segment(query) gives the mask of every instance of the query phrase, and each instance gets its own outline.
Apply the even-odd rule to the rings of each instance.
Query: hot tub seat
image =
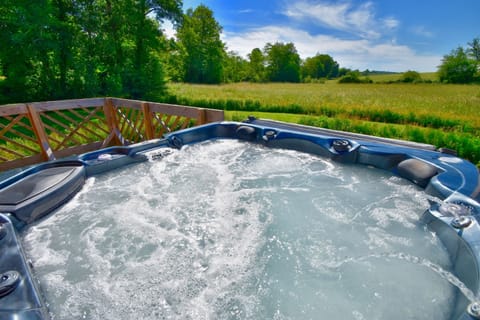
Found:
[[[85,170],[81,162],[73,161],[59,162],[49,163],[24,172],[11,178],[0,186],[0,212],[12,214],[17,219],[25,223],[31,223],[45,215],[64,203],[79,190],[84,183],[85,179]]]

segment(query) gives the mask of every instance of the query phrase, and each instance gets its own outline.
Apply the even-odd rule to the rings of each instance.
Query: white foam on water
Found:
[[[365,167],[341,165],[318,157],[294,151],[272,149],[232,140],[220,140],[185,147],[181,150],[172,150],[159,160],[131,166],[89,179],[83,191],[53,215],[30,228],[23,236],[25,250],[32,260],[46,296],[53,319],[317,319],[364,319],[447,318],[454,299],[454,286],[441,275],[448,274],[449,258],[436,237],[419,224],[418,218],[428,206],[427,197],[410,183],[382,171]],[[400,257],[423,257],[418,259]]]

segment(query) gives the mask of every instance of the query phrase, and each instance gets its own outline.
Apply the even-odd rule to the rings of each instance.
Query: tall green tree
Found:
[[[138,98],[157,99],[164,88],[164,71],[160,53],[166,40],[162,38],[159,23],[166,18],[178,23],[181,19],[182,13],[181,7],[182,3],[180,0],[136,0],[131,10],[133,15],[136,17],[131,25],[134,44],[133,68],[130,79],[131,81],[129,90],[133,98]],[[153,13],[156,19],[149,18]]]
[[[274,43],[276,44],[267,43],[264,49],[267,67],[266,67],[269,80],[273,82],[300,82],[300,66],[301,60],[293,43]]]
[[[248,76],[248,63],[245,59],[240,56],[235,52],[229,51],[224,59],[224,67],[223,76],[224,78],[222,82],[228,83],[235,82],[239,82],[246,81]]]
[[[449,54],[444,56],[441,64],[438,69],[438,73],[440,81],[447,83],[469,83],[473,81],[475,77],[477,70],[477,65],[475,60],[469,58],[464,48],[458,47]]]
[[[480,38],[476,37],[478,38],[475,38],[470,42],[468,44],[467,52],[471,58],[480,63]]]
[[[476,80],[476,81],[480,81],[480,38],[476,37],[478,38],[475,38],[470,42],[468,44],[467,52],[470,57],[476,62],[477,66],[477,72],[475,76]]]
[[[254,82],[262,82],[266,81],[266,77],[265,58],[262,52],[259,48],[254,48],[248,56],[249,62],[248,67],[248,71],[247,80]]]
[[[184,65],[185,82],[200,83],[208,83],[212,84],[221,82],[223,78],[224,57],[226,57],[225,46],[220,37],[222,29],[220,25],[215,19],[211,10],[204,5],[200,5],[194,10],[188,9],[183,19],[177,30],[177,36],[179,44],[182,48]]]
[[[317,79],[324,78],[333,78],[338,77],[339,71],[339,65],[330,55],[326,54],[317,54],[313,57],[310,57],[306,59],[302,66],[302,76],[305,80],[305,78]]]
[[[168,81],[179,82],[184,81],[185,77],[185,70],[183,58],[185,56],[185,52],[183,52],[183,47],[173,38],[167,40],[165,44],[166,48],[162,53],[162,60],[165,64],[166,77]]]

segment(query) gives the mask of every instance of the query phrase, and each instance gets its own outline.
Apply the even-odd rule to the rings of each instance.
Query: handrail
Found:
[[[0,171],[12,169],[41,162],[70,156],[95,150],[104,147],[118,145],[126,145],[156,138],[160,138],[166,133],[192,126],[223,120],[224,116],[223,110],[217,110],[128,99],[106,97],[104,98],[95,98],[12,104],[0,106]]]

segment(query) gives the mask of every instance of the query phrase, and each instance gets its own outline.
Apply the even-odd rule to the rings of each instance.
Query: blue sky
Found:
[[[202,3],[212,10],[216,19],[223,28],[222,39],[226,44],[228,50],[236,52],[244,57],[254,48],[263,48],[267,42],[293,42],[301,58],[311,57],[318,53],[330,54],[343,67],[364,70],[364,69],[398,71],[415,70],[423,72],[435,71],[443,56],[458,46],[464,46],[474,38],[480,36],[480,0],[344,0],[340,1],[328,0],[184,0],[184,9],[195,8]],[[172,33],[168,26],[165,26],[167,33]]]

